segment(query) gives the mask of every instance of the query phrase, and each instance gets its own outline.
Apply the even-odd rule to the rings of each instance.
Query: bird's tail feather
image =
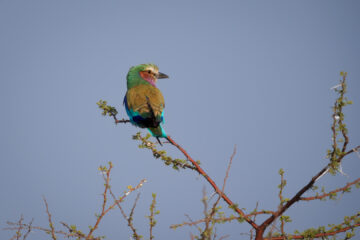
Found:
[[[150,132],[153,135],[151,136],[157,137],[161,137],[166,138],[166,134],[162,127],[161,126],[160,124],[158,127],[154,128],[150,127],[148,128]]]

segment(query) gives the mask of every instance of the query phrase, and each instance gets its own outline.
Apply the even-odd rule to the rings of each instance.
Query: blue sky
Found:
[[[143,177],[149,181],[140,189],[141,197],[136,210],[134,224],[141,234],[148,236],[147,216],[152,192],[157,192],[160,213],[154,233],[156,239],[186,239],[197,230],[186,227],[173,231],[168,226],[186,220],[185,213],[198,220],[202,215],[202,190],[204,186],[212,193],[210,186],[194,172],[172,170],[153,158],[150,152],[138,149],[131,136],[140,130],[130,125],[115,125],[110,118],[102,116],[95,103],[102,98],[118,109],[121,118],[126,115],[122,102],[126,89],[126,73],[131,66],[149,62],[156,63],[161,71],[169,75],[170,79],[159,80],[158,85],[164,95],[166,103],[164,129],[196,159],[201,160],[203,168],[220,184],[223,180],[229,158],[236,144],[237,150],[225,191],[233,201],[250,212],[259,201],[259,209],[276,210],[279,179],[278,170],[283,167],[288,184],[284,194],[289,198],[326,164],[325,154],[330,145],[331,107],[337,95],[329,89],[339,82],[339,71],[348,71],[349,98],[355,103],[345,110],[352,147],[360,144],[359,124],[360,80],[360,3],[356,1],[134,1],[48,1],[44,0],[24,1],[0,0],[0,100],[2,104],[0,123],[1,192],[0,221],[3,228],[7,220],[17,220],[22,213],[26,220],[35,219],[35,225],[47,226],[47,218],[42,200],[43,195],[47,198],[56,226],[62,221],[77,225],[85,231],[95,220],[94,214],[100,211],[103,182],[97,167],[113,161],[112,189],[119,194],[126,190],[126,185],[136,185]],[[286,213],[294,219],[287,227],[288,231],[341,222],[344,216],[359,211],[359,190],[345,195],[338,201],[298,203]],[[330,190],[358,178],[360,159],[354,155],[344,160],[343,169],[348,176],[324,176],[318,185]],[[130,237],[131,231],[116,210],[104,219],[98,233],[110,239]],[[249,230],[248,224],[219,225],[219,234],[230,234],[230,239],[240,239],[239,234]],[[137,195],[133,192],[123,204],[128,210]],[[168,144],[165,148],[172,156],[182,156]],[[10,239],[11,232],[0,231],[0,239]],[[31,233],[30,239],[46,238],[40,233]]]

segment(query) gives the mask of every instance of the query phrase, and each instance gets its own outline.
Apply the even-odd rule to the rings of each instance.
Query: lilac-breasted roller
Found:
[[[165,105],[164,98],[160,90],[156,86],[157,79],[168,78],[166,74],[161,73],[155,64],[142,64],[130,68],[130,69],[127,75],[127,91],[124,100],[125,108],[132,124],[141,128],[147,128],[154,137],[156,137],[161,145],[159,138],[167,138],[167,136],[161,125],[162,125],[164,119],[163,112]]]

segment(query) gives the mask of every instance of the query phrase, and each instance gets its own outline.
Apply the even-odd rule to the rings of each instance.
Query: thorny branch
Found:
[[[168,140],[184,154],[188,160],[190,160],[195,167],[197,172],[203,176],[210,184],[214,189],[230,207],[234,209],[240,216],[244,218],[244,220],[248,222],[253,228],[257,229],[258,225],[249,218],[248,218],[244,212],[240,209],[228,198],[226,194],[222,192],[209,175],[207,175],[205,171],[201,168],[197,162],[193,160],[187,152],[170,137],[168,135]]]
[[[205,218],[194,221],[185,222],[178,224],[174,224],[169,227],[175,229],[182,226],[190,226],[197,225],[197,224],[205,222],[206,220]],[[231,216],[229,217],[225,217],[215,218],[215,217],[211,220],[217,223],[228,222],[235,220],[240,220],[244,219],[241,217],[235,216]],[[275,213],[272,211],[261,210],[263,211],[256,212],[250,213],[252,214],[247,214],[246,217],[254,217],[258,215],[268,214],[267,215]]]
[[[119,198],[118,199],[112,191],[109,182],[110,173],[112,166],[111,161],[109,164],[110,166],[109,170],[103,167],[100,167],[100,170],[102,170],[103,176],[105,183],[105,187],[108,186],[108,190],[110,194],[113,198],[114,202],[111,206],[110,205],[106,211],[105,209],[105,214],[116,206],[118,207],[123,217],[128,223],[128,225],[131,229],[133,233],[133,237],[137,240],[142,238],[141,237],[137,232],[133,224],[132,220],[133,220],[132,216],[138,200],[140,195],[138,194],[135,201],[129,217],[128,218],[120,204],[124,199],[127,196],[132,192],[138,189],[143,186],[143,185],[146,181],[146,179],[141,180],[139,184],[136,187],[128,186],[128,191],[124,193],[124,195]]]
[[[219,194],[223,200],[246,221],[254,228],[257,229],[258,225],[249,218],[245,216],[247,215],[239,208],[229,199],[225,193],[220,190],[220,189],[212,179],[199,165],[186,151],[169,136],[168,135],[167,140],[173,145],[181,151],[187,159],[191,162],[193,166],[189,167],[185,164],[181,165],[180,166],[184,168],[194,168],[195,172],[196,171],[206,179],[214,189],[217,194]],[[103,113],[101,114],[106,115],[113,116],[116,122],[116,116],[117,112],[115,108],[107,105],[106,106],[107,102],[105,101],[100,100],[97,104],[98,104],[99,108],[103,109]]]
[[[134,211],[136,207],[138,201],[140,197],[140,193],[138,193],[135,200],[132,208],[129,215],[128,220],[129,225],[132,225]],[[136,231],[133,231],[134,235],[135,238],[136,236],[136,239],[141,239],[140,235],[137,234]]]
[[[118,207],[124,219],[127,221],[128,225],[132,231],[133,232],[133,236],[136,240],[141,239],[136,230],[132,222],[132,218],[128,218],[125,212],[121,206],[120,203],[123,199],[124,198],[117,199],[115,195],[110,188],[109,191],[114,200],[114,202]],[[145,179],[141,181],[141,182],[138,186],[144,182],[145,182]],[[126,196],[126,195],[127,194],[123,195]]]
[[[45,227],[34,226],[32,225],[33,221],[33,219],[31,220],[29,224],[23,223],[22,222],[23,218],[21,215],[21,219],[17,222],[13,222],[7,221],[7,225],[11,226],[3,229],[6,230],[16,230],[20,231],[26,228],[27,230],[23,237],[23,240],[25,240],[31,231],[35,230],[39,230],[46,233],[51,233],[51,229],[43,228]],[[79,239],[85,239],[86,235],[83,234],[79,231],[73,229],[75,228],[70,227],[66,224],[62,222],[61,222],[63,226],[65,226],[69,231],[70,232],[66,232],[59,230],[54,230],[54,234],[59,234],[67,238],[75,237]],[[21,232],[17,232],[16,234],[18,235],[17,238],[10,238],[13,239],[20,239],[21,235]],[[97,240],[100,238],[91,238],[91,240]]]
[[[286,180],[284,178],[284,173],[283,169],[280,169],[279,173],[281,177],[281,181],[279,187],[279,193],[278,195],[280,203],[278,208],[284,207],[283,206],[285,201],[284,202],[283,192],[284,188],[286,185]],[[284,218],[280,217],[280,229],[282,236],[285,236],[284,228],[285,222]]]
[[[139,140],[143,143],[138,147],[145,148],[146,148],[152,151],[154,157],[158,159],[159,157],[163,162],[164,160],[165,165],[172,165],[173,169],[179,170],[179,168],[196,170],[194,169],[197,169],[189,162],[185,160],[181,159],[173,159],[172,157],[168,156],[167,156],[165,151],[157,150],[156,148],[156,144],[148,140],[149,139],[151,135],[149,133],[148,135],[144,137],[139,133],[138,133],[132,137],[134,138],[132,139]]]
[[[207,202],[205,191],[204,194],[204,201],[205,211],[204,209],[205,215],[205,228],[202,233],[201,235],[205,237],[210,237],[212,228],[213,228],[214,224],[213,222],[212,227],[210,227],[210,223],[213,219],[215,214],[218,209],[217,206],[221,198],[221,195],[219,195],[217,199],[213,205],[211,209],[211,211],[209,215],[207,212],[207,205],[206,200]],[[225,187],[227,180],[228,179],[231,166],[233,159],[236,153],[236,146],[235,144],[233,152],[230,158],[229,162],[224,179],[223,184],[221,191],[222,192],[224,192]],[[215,235],[214,238],[215,240]]]
[[[359,183],[360,183],[360,178],[359,178],[354,181],[346,184],[344,187],[336,189],[327,193],[310,197],[301,197],[300,200],[307,201],[319,199],[322,199],[326,197],[331,196],[338,192],[345,192],[349,190],[351,186],[356,184]]]
[[[111,210],[117,205],[123,213],[120,203],[132,192],[138,189],[143,186],[146,181],[146,179],[141,180],[139,184],[135,187],[129,186],[127,191],[118,199],[111,190],[110,183],[110,173],[113,166],[111,162],[109,162],[109,168],[100,166],[100,171],[102,172],[105,183],[105,188],[103,194],[103,201],[101,209],[101,214],[97,216],[94,226],[90,226],[90,230],[88,234],[84,234],[79,229],[78,231],[75,225],[70,225],[70,227],[67,223],[59,222],[69,231],[55,230],[55,229],[46,199],[43,196],[50,229],[37,226],[32,226],[33,220],[28,224],[23,223],[23,219],[22,215],[18,222],[6,222],[11,227],[3,228],[6,230],[16,230],[16,234],[10,240],[19,240],[23,235],[23,240],[27,239],[26,238],[32,230],[39,230],[48,234],[50,234],[52,239],[56,240],[57,238],[56,234],[61,235],[66,238],[73,238],[89,240],[99,240],[104,237],[94,237],[93,234],[98,227],[103,217]],[[140,239],[140,237],[137,233],[130,220],[129,221],[129,225],[133,231],[135,239]],[[110,206],[106,206],[108,201],[107,196],[108,193],[110,193],[114,199],[114,201]],[[138,199],[138,196],[130,215],[132,220],[132,215]],[[24,235],[20,232],[24,230],[27,230]]]
[[[250,233],[250,240],[253,240],[253,232],[254,228],[251,228]],[[259,203],[257,201],[256,206],[254,211],[257,212],[258,207]],[[256,216],[258,215],[254,215],[253,218],[254,223],[256,220]]]
[[[167,140],[173,145],[191,162],[193,166],[189,167],[195,170],[206,179],[220,197],[233,209],[239,214],[241,218],[250,224],[256,231],[256,240],[262,240],[266,228],[270,225],[280,216],[296,202],[302,200],[312,200],[309,198],[303,198],[302,195],[310,189],[312,188],[315,182],[328,172],[334,173],[339,170],[339,167],[344,157],[354,152],[358,153],[360,146],[355,147],[347,151],[347,147],[349,142],[349,138],[347,134],[347,130],[344,123],[344,116],[342,112],[343,107],[348,104],[352,104],[343,96],[346,92],[346,84],[345,82],[347,74],[342,72],[341,75],[343,77],[340,83],[341,90],[334,89],[339,93],[339,97],[336,101],[333,108],[334,113],[332,116],[333,122],[331,126],[332,134],[332,151],[327,154],[331,162],[322,169],[303,187],[289,200],[285,200],[282,198],[281,191],[279,196],[282,203],[277,210],[278,211],[271,212],[271,216],[265,220],[262,224],[258,225],[253,220],[234,204],[227,196],[216,184],[212,179],[186,151],[170,137],[168,135]],[[117,120],[116,117],[117,111],[112,107],[106,109],[107,106],[105,101],[101,101],[97,104],[104,110],[103,115],[109,114],[109,116],[113,116],[116,123],[124,122],[125,123],[130,121],[128,120]],[[320,236],[330,236],[351,229],[351,226],[325,234]],[[181,225],[193,225],[196,223],[209,221],[205,218],[196,222],[184,223]],[[329,194],[347,189],[351,185],[356,183],[353,182],[343,188],[338,189],[331,192]],[[337,137],[340,132],[344,140],[340,141]],[[293,239],[301,239],[305,236],[292,236]],[[273,240],[278,239],[285,239],[286,235],[282,237],[272,238]],[[281,228],[282,235],[284,235],[283,223],[282,221]],[[326,196],[321,195],[313,198],[318,199]],[[342,141],[342,145],[339,149],[338,144]],[[261,214],[266,214],[271,211],[267,211]],[[352,227],[356,227],[359,225],[355,224]]]
[[[131,121],[127,119],[124,119],[118,120],[116,116],[118,112],[117,111],[114,107],[107,105],[107,101],[100,100],[97,104],[99,107],[100,108],[103,110],[102,115],[106,116],[107,115],[114,118],[115,124],[122,123],[128,123]]]
[[[97,216],[97,218],[96,222],[94,226],[90,228],[90,230],[86,238],[87,239],[91,238],[92,237],[92,233],[97,229],[100,222],[105,215],[110,209],[110,208],[106,210],[107,197],[107,193],[110,186],[109,184],[110,178],[110,173],[113,166],[112,164],[109,164],[109,168],[106,172],[105,185],[105,187],[103,195],[103,201],[101,214]]]
[[[150,229],[149,233],[150,231],[150,240],[154,239],[153,232],[153,228],[156,224],[156,221],[154,215],[160,214],[159,213],[159,211],[156,211],[155,207],[156,203],[156,195],[154,192],[152,195],[153,199],[151,204],[150,207],[150,215],[148,216],[149,220]]]
[[[302,188],[288,201],[258,227],[256,233],[256,240],[263,240],[263,235],[267,227],[276,219],[280,216],[297,201],[301,200],[301,196],[313,186],[315,182],[327,172],[332,169],[337,169],[337,167],[341,162],[344,157],[350,153],[359,148],[359,146],[347,152],[346,151],[346,147],[349,141],[347,134],[347,130],[343,121],[344,116],[343,115],[342,110],[346,103],[344,103],[344,95],[346,91],[346,74],[342,73],[341,88],[340,90],[337,90],[340,95],[338,99],[335,102],[333,109],[334,112],[333,117],[332,132],[333,146],[332,144],[333,150],[330,154],[330,163],[321,170]],[[341,152],[338,150],[337,143],[337,133],[339,128],[344,138],[343,146]]]
[[[360,226],[359,220],[360,213],[357,214],[351,217],[345,217],[344,222],[338,225],[333,226],[330,230],[326,231],[325,230],[324,228],[320,230],[320,232],[314,234],[313,232],[307,232],[300,235],[291,235],[285,236],[267,237],[263,239],[265,240],[277,240],[298,239],[314,239],[318,238],[327,239],[326,237],[336,235],[340,233],[346,232]],[[351,236],[345,238],[345,239],[349,239],[353,236],[350,233]],[[353,224],[350,223],[353,222]]]
[[[211,233],[212,228],[209,228],[210,222],[210,217],[208,213],[208,200],[205,187],[203,187],[203,194],[202,203],[203,201],[204,208],[203,212],[205,217],[205,227],[203,231],[202,229],[200,236],[201,236],[201,240],[206,240],[210,239]]]
[[[46,208],[46,212],[48,216],[48,220],[51,231],[51,235],[53,240],[54,240],[58,239],[56,238],[54,226],[52,220],[51,215],[48,208],[48,204],[44,196],[43,198]]]
[[[21,239],[25,240],[31,231],[32,229],[33,218],[29,224],[23,224],[23,220],[24,220],[23,216],[21,215],[20,219],[17,222],[13,223],[8,221],[7,224],[10,226],[15,226],[13,227],[4,228],[4,230],[16,230],[15,234],[9,239],[12,240],[20,240],[21,236],[23,236],[23,238]],[[22,235],[22,231],[25,227],[27,230],[24,235]]]

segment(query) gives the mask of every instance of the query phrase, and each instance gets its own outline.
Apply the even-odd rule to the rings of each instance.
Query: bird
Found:
[[[169,78],[169,76],[163,73],[159,72],[159,68],[154,64],[150,63],[148,64],[141,64],[130,68],[127,75],[127,91],[125,95],[123,103],[125,107],[127,115],[128,115],[131,123],[136,126],[142,128],[147,128],[150,132],[154,136],[161,146],[162,144],[159,138],[168,138],[162,126],[164,119],[164,113],[165,103],[163,95],[156,85],[158,79],[162,79]]]

